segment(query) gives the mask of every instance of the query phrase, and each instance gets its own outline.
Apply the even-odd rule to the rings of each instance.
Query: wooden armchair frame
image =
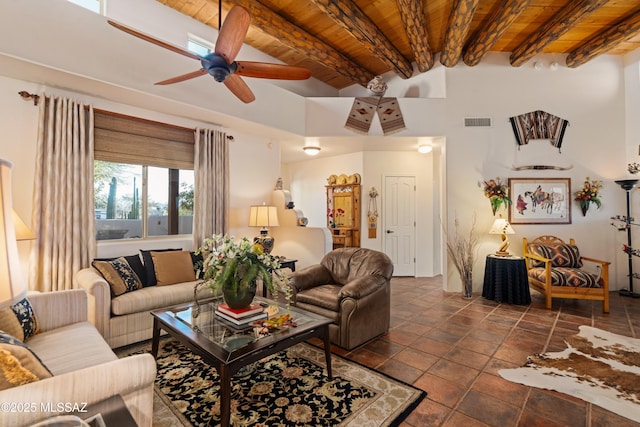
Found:
[[[529,286],[545,296],[546,307],[550,309],[552,306],[552,298],[596,300],[602,301],[603,307],[603,312],[609,313],[609,288],[608,269],[610,262],[600,260],[583,256],[580,257],[582,261],[586,261],[598,264],[601,268],[601,272],[602,288],[586,288],[567,286],[553,286],[551,274],[552,268],[551,260],[529,252],[529,244],[531,243],[552,246],[566,243],[558,237],[548,235],[544,235],[536,238],[528,243],[527,238],[523,238],[523,252],[528,273],[532,266],[532,261],[538,261],[544,263],[545,273],[545,281],[543,282],[528,275]],[[568,243],[575,246],[575,241],[572,237]]]

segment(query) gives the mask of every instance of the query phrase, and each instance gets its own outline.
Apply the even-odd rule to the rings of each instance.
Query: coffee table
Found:
[[[329,330],[330,319],[304,310],[279,304],[272,300],[256,297],[253,301],[279,307],[277,315],[289,313],[298,326],[274,330],[267,336],[257,336],[252,326],[239,328],[215,315],[216,306],[221,303],[222,299],[210,299],[201,301],[198,316],[193,315],[198,311],[194,303],[184,304],[150,312],[154,319],[153,327],[152,354],[157,359],[161,329],[171,336],[179,341],[217,370],[220,380],[220,413],[221,425],[225,427],[230,426],[230,412],[231,378],[242,368],[265,357],[279,352],[299,343],[315,337],[321,338],[324,343],[326,365],[328,377],[332,378]]]

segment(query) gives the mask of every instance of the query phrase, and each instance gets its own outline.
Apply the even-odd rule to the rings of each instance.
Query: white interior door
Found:
[[[394,266],[394,276],[415,276],[415,176],[385,176],[384,211],[383,217],[384,225],[384,241],[385,253],[392,259]]]

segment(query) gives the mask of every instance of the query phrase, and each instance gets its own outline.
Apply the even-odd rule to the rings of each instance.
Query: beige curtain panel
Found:
[[[29,285],[31,290],[50,291],[71,289],[76,287],[73,281],[74,272],[89,266],[95,254],[95,241],[93,197],[94,115],[93,108],[66,98],[46,98],[43,93],[39,107],[39,117],[34,197],[32,217],[33,229],[37,237],[32,248],[30,260]]]
[[[228,229],[229,179],[229,161],[227,135],[221,131],[205,129],[195,129],[194,169],[195,180],[194,187],[194,213],[193,232],[194,246],[197,248],[201,246],[205,238],[209,237],[215,234],[225,234]]]

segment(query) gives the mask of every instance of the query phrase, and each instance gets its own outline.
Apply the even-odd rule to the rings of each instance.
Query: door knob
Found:
[[[393,233],[395,232],[391,230],[386,230],[387,235],[388,234]]]

